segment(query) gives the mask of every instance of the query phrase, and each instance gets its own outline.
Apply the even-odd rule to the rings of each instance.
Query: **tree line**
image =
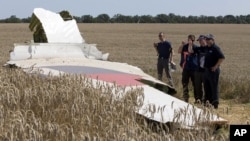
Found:
[[[130,16],[119,14],[117,14],[112,17],[111,17],[107,14],[99,14],[98,16],[94,17],[90,15],[84,15],[80,17],[74,16],[73,17],[77,22],[78,23],[210,23],[208,24],[218,23],[225,24],[223,23],[230,24],[250,24],[250,14],[246,15],[242,15],[236,16],[232,15],[220,16],[207,16],[203,15],[197,16],[184,16],[176,15],[172,13],[168,14],[159,14],[155,16],[148,15],[144,15],[138,16],[140,15]],[[0,23],[30,23],[31,17],[25,18],[19,18],[14,15],[13,15],[8,18],[0,20]]]

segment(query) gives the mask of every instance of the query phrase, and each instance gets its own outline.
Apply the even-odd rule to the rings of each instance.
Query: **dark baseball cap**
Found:
[[[204,37],[207,39],[214,39],[214,35],[210,34],[209,34]]]
[[[206,39],[205,35],[200,35],[197,40],[198,41],[202,39]]]

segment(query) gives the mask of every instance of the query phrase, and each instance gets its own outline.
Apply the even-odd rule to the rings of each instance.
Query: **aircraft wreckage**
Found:
[[[10,60],[6,63],[9,65],[14,65],[23,69],[24,71],[32,67],[32,70],[37,70],[44,75],[48,75],[48,74],[56,76],[63,73],[78,74],[83,75],[91,79],[93,84],[99,82],[104,85],[113,85],[125,87],[126,92],[134,88],[141,88],[144,94],[141,105],[136,113],[150,120],[161,123],[178,123],[183,128],[190,128],[194,127],[202,122],[206,122],[218,124],[224,124],[228,122],[219,116],[190,104],[183,101],[170,95],[176,92],[174,88],[143,72],[140,68],[123,63],[107,61],[109,55],[108,53],[104,54],[96,48],[96,44],[87,44],[82,37],[76,22],[68,12],[55,13],[41,8],[35,8],[31,20],[29,27],[31,31],[34,31],[33,37],[34,41],[27,43],[14,43],[14,50],[10,54]],[[152,110],[149,109],[154,109],[152,115]]]

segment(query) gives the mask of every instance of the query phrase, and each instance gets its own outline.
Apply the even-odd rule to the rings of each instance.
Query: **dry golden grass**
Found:
[[[134,108],[132,95],[139,94],[138,90],[133,91],[125,98],[120,102],[113,102],[111,96],[101,97],[100,94],[101,88],[96,90],[92,89],[91,84],[86,82],[84,78],[80,78],[76,76],[62,76],[58,78],[42,78],[26,74],[19,70],[13,70],[4,68],[0,68],[0,140],[15,140],[78,140],[165,140],[170,139],[183,140],[183,136],[188,140],[212,140],[210,131],[199,131],[200,136],[187,132],[178,131],[172,134],[150,132],[135,121],[138,120],[130,108]],[[187,34],[194,34],[197,36],[201,34],[213,33],[216,37],[216,41],[225,54],[226,59],[222,66],[221,77],[221,87],[222,97],[229,97],[233,95],[240,95],[230,99],[221,99],[221,103],[219,108],[216,112],[221,116],[229,120],[229,124],[246,124],[250,119],[250,112],[249,98],[245,102],[246,104],[238,103],[250,92],[249,77],[250,69],[248,61],[250,60],[248,53],[250,50],[248,46],[250,37],[249,25],[185,24],[79,24],[80,31],[83,32],[83,36],[87,43],[97,43],[98,47],[101,51],[110,53],[110,61],[126,62],[126,63],[140,67],[146,72],[156,77],[156,53],[152,46],[153,42],[159,41],[157,35],[161,30],[167,34],[167,38],[171,41],[176,52],[179,45],[182,40],[186,40]],[[13,49],[13,43],[23,42],[32,39],[32,34],[28,28],[28,24],[0,24],[0,63],[3,65],[9,58],[9,50]],[[173,73],[176,87],[178,92],[176,96],[180,98],[182,93],[181,82],[181,70],[179,67],[177,72]],[[217,136],[217,140],[223,140],[228,137],[227,133]],[[174,59],[177,65],[180,57],[179,54],[175,54]],[[110,88],[106,87],[107,95]]]

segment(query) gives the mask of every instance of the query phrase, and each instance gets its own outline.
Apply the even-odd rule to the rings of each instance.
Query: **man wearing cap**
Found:
[[[203,100],[204,82],[204,78],[205,70],[204,66],[206,51],[207,47],[205,35],[200,35],[197,41],[199,41],[200,46],[194,49],[195,57],[196,66],[194,74],[195,87],[194,90],[196,95],[194,95],[195,99],[195,103],[202,103],[204,99]]]
[[[219,104],[219,90],[218,86],[220,70],[220,66],[223,61],[224,61],[225,57],[223,53],[219,47],[215,44],[215,40],[213,35],[211,34],[209,34],[205,36],[207,45],[207,53],[206,53],[204,66],[205,68],[205,81],[204,85],[205,91],[205,101],[207,101],[214,106],[215,109],[217,109]]]
[[[163,69],[165,69],[165,72],[170,85],[173,86],[172,76],[171,76],[170,72],[169,63],[173,63],[173,50],[170,42],[165,39],[165,36],[163,32],[160,32],[158,36],[160,41],[161,42],[155,43],[153,45],[156,50],[158,57],[157,67],[158,75],[158,79],[162,81]]]
[[[185,102],[189,102],[189,92],[188,85],[190,80],[190,78],[193,86],[193,90],[195,88],[194,77],[194,72],[196,67],[195,66],[194,61],[193,61],[195,56],[194,55],[194,48],[198,47],[194,44],[195,38],[195,36],[193,35],[188,35],[188,42],[186,45],[183,41],[182,44],[179,48],[177,52],[181,54],[181,58],[180,65],[181,66],[183,70],[182,72],[182,76],[183,94],[183,98]],[[194,95],[196,96],[196,91],[194,91]]]

